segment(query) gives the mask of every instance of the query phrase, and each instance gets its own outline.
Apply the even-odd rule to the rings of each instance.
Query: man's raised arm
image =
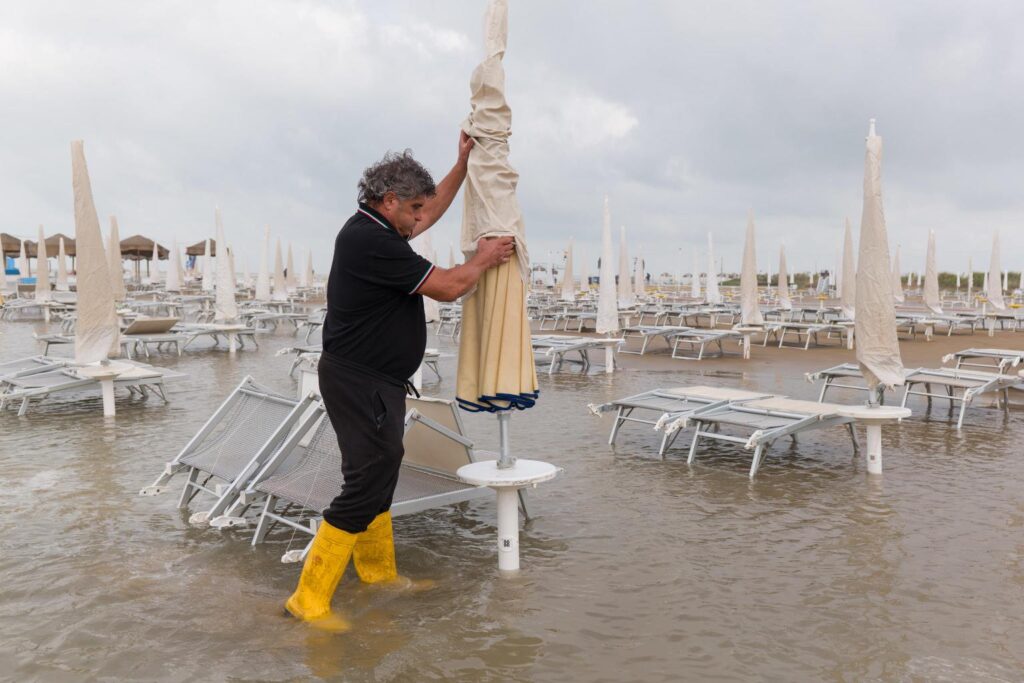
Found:
[[[475,142],[464,132],[460,131],[457,161],[451,170],[436,187],[436,194],[428,199],[422,209],[422,219],[416,226],[413,237],[424,232],[439,220],[449,207],[466,177],[469,153]]]

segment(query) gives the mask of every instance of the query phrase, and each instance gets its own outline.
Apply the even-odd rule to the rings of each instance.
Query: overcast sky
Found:
[[[626,225],[633,255],[641,250],[652,273],[686,271],[711,230],[727,269],[737,269],[748,208],[756,215],[759,267],[777,267],[779,245],[785,244],[791,271],[834,265],[845,217],[859,227],[866,123],[873,116],[884,139],[883,192],[891,242],[901,244],[903,270],[922,269],[927,229],[936,229],[940,269],[985,268],[993,230],[1000,229],[1006,267],[1024,267],[1024,40],[1024,4],[1017,2],[740,2],[511,0],[507,84],[513,115],[512,162],[521,175],[519,193],[534,261],[544,261],[572,237],[590,263],[599,255],[602,195],[610,196],[613,226]],[[115,213],[123,237],[136,233],[182,244],[211,236],[215,206],[221,206],[229,241],[254,270],[263,224],[301,251],[312,247],[317,271],[327,270],[335,234],[355,208],[355,184],[363,168],[389,150],[408,148],[440,179],[454,162],[458,128],[468,111],[468,79],[481,54],[484,0],[286,2],[259,0],[154,3],[6,0],[0,11],[0,231],[34,239],[37,224],[73,235],[69,142],[83,138],[102,226]],[[433,234],[442,266],[462,220],[459,198]]]

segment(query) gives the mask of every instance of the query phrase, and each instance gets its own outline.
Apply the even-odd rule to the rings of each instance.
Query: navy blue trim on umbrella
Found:
[[[494,396],[482,396],[475,402],[457,397],[456,399],[460,408],[469,412],[488,412],[495,413],[512,409],[523,410],[533,407],[540,394],[539,390],[534,392],[528,392],[517,394],[511,394],[501,393]],[[496,401],[501,401],[504,405],[495,404]]]

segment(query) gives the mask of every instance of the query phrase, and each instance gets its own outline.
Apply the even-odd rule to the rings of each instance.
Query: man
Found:
[[[318,368],[321,395],[343,456],[343,490],[323,513],[323,519],[308,555],[297,588],[285,607],[295,617],[327,629],[345,630],[345,621],[330,612],[330,601],[351,557],[361,580],[367,583],[397,582],[390,509],[403,455],[405,399],[409,379],[421,364],[427,338],[422,295],[441,301],[453,301],[471,289],[487,269],[508,261],[513,253],[513,238],[480,239],[475,255],[467,263],[447,269],[437,267],[414,252],[407,241],[431,227],[445,213],[465,178],[472,139],[461,133],[457,164],[436,187],[428,171],[414,160],[410,152],[388,155],[365,171],[359,183],[359,208],[337,235],[327,290],[327,313],[323,327],[323,351]]]

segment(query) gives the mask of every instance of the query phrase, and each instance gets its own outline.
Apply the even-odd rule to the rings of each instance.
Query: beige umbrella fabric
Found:
[[[43,233],[43,226],[39,225],[38,230],[37,257],[37,271],[35,291],[35,301],[47,301],[52,299],[50,289],[48,258],[44,234]]]
[[[635,298],[632,283],[632,276],[629,266],[629,260],[625,226],[620,226],[620,233],[618,285],[618,304],[620,308],[629,308],[633,306],[635,302]]]
[[[20,244],[20,251],[18,259],[18,269],[21,277],[26,278],[31,276],[31,272],[26,250],[26,244],[23,239]]]
[[[789,277],[785,253],[784,246],[780,246],[780,257],[778,279],[778,302],[780,308],[787,311],[792,310],[792,303],[790,298],[789,281]]]
[[[59,239],[58,254],[58,259],[57,278],[55,288],[58,291],[70,291],[66,261],[66,251],[64,239],[62,235]]]
[[[905,303],[905,298],[902,286],[900,262],[900,248],[898,245],[894,255],[892,277],[892,285],[894,293],[894,301],[897,303]]]
[[[615,278],[614,256],[609,201],[607,195],[604,199],[603,212],[602,243],[602,253],[599,271],[599,286],[596,331],[601,334],[609,334],[619,332],[620,326]]]
[[[582,255],[580,259],[581,265],[580,276],[578,280],[579,285],[578,290],[581,294],[585,294],[589,292],[589,270],[587,264],[586,254],[581,252]]]
[[[699,259],[697,250],[695,249],[692,253],[692,267],[690,291],[690,298],[699,299],[701,290],[700,287]]]
[[[507,0],[492,0],[485,17],[485,57],[470,77],[471,111],[461,129],[476,141],[470,153],[464,192],[464,209],[461,236],[462,248],[467,258],[474,252],[478,239],[495,236],[513,236],[516,258],[485,272],[473,292],[464,297],[456,393],[460,406],[471,412],[532,408],[538,395],[530,327],[526,311],[526,295],[531,273],[524,224],[516,193],[518,174],[508,162],[511,112],[504,95],[505,76],[502,61],[506,47],[508,11]]]
[[[111,227],[107,251],[108,274],[111,284],[111,289],[116,302],[126,299],[126,290],[124,282],[123,261],[120,246],[119,230],[116,216],[111,215],[110,219]]]
[[[292,244],[289,243],[287,253],[287,267],[285,273],[285,277],[286,287],[289,292],[294,292],[297,288],[297,279],[295,273]]]
[[[225,237],[222,219],[220,211],[216,208],[215,213],[216,239],[217,243],[223,246],[224,250],[218,255],[216,265],[215,312],[215,322],[235,322],[238,317],[238,309],[235,297],[235,278],[232,261]]]
[[[573,262],[573,241],[571,237],[567,248],[565,265],[561,283],[561,299],[565,301],[575,301],[574,265]]]
[[[84,365],[117,356],[119,349],[119,328],[115,305],[114,280],[110,271],[91,190],[82,141],[76,141],[71,144],[75,226],[77,281],[77,317],[74,348],[75,363]],[[112,244],[118,245],[115,220],[112,226]]]
[[[634,263],[633,280],[633,287],[634,297],[642,296],[646,296],[645,281],[645,264],[643,259],[638,251],[637,257]]]
[[[840,305],[846,318],[851,319],[855,318],[856,296],[856,270],[852,232],[849,220],[846,218],[843,250],[840,291]],[[886,247],[887,261],[888,263],[888,251]]]
[[[1006,305],[1003,297],[1001,285],[1002,281],[1001,275],[1000,248],[999,233],[997,229],[993,235],[992,248],[990,266],[987,276],[986,297],[992,308],[1000,311],[1006,309]]]
[[[741,273],[741,324],[745,326],[759,326],[765,323],[759,307],[758,294],[755,239],[753,215],[751,211],[748,218]]]
[[[862,374],[871,389],[904,385],[904,375],[897,334],[887,233],[881,193],[881,169],[882,139],[875,135],[873,121],[866,144],[863,208],[858,259],[860,270],[856,279],[858,310],[855,321],[856,356]]]
[[[214,267],[212,246],[211,242],[208,238],[205,242],[202,271],[202,290],[205,292],[214,292],[216,288],[216,277]],[[219,215],[219,209],[215,209],[215,215]]]
[[[943,314],[941,303],[938,279],[938,273],[936,265],[935,244],[935,231],[930,229],[928,239],[926,257],[925,279],[923,289],[923,297],[925,306],[932,312],[939,315]]]
[[[273,282],[273,290],[271,299],[274,301],[288,301],[288,295],[285,278],[280,238],[276,240],[275,267]]]

